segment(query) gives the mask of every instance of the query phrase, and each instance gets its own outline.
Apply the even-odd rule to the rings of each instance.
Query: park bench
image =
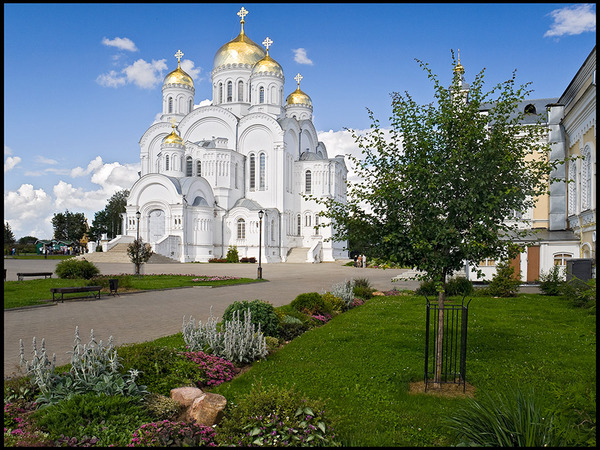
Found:
[[[53,295],[53,301],[55,301],[55,295],[61,293],[61,302],[64,302],[64,293],[74,293],[91,292],[94,298],[100,298],[100,292],[103,286],[81,286],[79,287],[69,287],[51,288],[50,290]]]
[[[54,272],[26,272],[28,273],[20,272],[22,273],[17,273],[18,281],[22,281],[24,277],[35,276],[43,276],[46,278],[51,278],[53,273]]]

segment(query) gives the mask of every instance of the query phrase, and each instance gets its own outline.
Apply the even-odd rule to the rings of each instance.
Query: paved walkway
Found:
[[[211,307],[214,316],[220,317],[227,306],[237,300],[266,300],[277,306],[288,304],[300,293],[329,291],[333,284],[354,278],[368,278],[374,288],[381,290],[416,288],[419,283],[412,281],[391,282],[392,278],[406,271],[402,269],[362,269],[344,266],[342,262],[316,264],[295,264],[289,263],[263,264],[263,277],[267,282],[215,288],[195,287],[128,294],[112,297],[103,295],[99,300],[73,300],[47,306],[15,310],[5,310],[4,315],[4,377],[18,373],[19,355],[19,339],[23,339],[26,359],[31,360],[32,340],[36,336],[39,348],[43,337],[49,354],[56,353],[57,366],[68,363],[71,357],[67,352],[72,350],[76,326],[78,326],[82,342],[87,344],[91,328],[97,340],[107,341],[112,334],[115,345],[143,342],[174,334],[181,331],[184,316],[205,322],[209,316]],[[184,264],[146,264],[143,271],[148,274],[163,274],[226,275],[251,278],[257,278],[257,264],[200,264],[188,263]],[[16,272],[53,271],[59,260],[18,260],[9,258],[4,260],[4,266],[7,270],[7,280],[17,280]],[[97,263],[101,273],[106,275],[133,273],[133,264]]]

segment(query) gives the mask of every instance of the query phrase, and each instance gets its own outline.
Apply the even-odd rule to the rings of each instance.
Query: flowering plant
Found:
[[[321,325],[327,323],[332,318],[330,314],[314,314],[310,317],[312,317],[312,319]]]
[[[223,358],[213,355],[207,354],[201,351],[192,352],[191,350],[187,352],[181,352],[179,353],[198,365],[200,369],[204,372],[206,381],[204,385],[211,386],[216,386],[233,378],[234,372],[234,365],[229,361]]]
[[[179,447],[202,446],[216,446],[214,439],[216,434],[213,428],[193,422],[189,423],[183,422],[172,422],[168,420],[144,424],[138,429],[134,433],[129,447],[143,446],[158,447]]]
[[[48,434],[34,429],[30,423],[26,420],[26,416],[38,406],[34,403],[28,405],[27,409],[21,406],[17,403],[4,403],[4,447],[14,447],[18,446],[22,447],[37,446],[52,446],[52,441]]]

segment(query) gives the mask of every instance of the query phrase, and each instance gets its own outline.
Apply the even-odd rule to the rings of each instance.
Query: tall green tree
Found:
[[[121,214],[126,211],[126,205],[129,194],[129,190],[121,190],[112,195],[107,204],[104,210],[96,212],[89,233],[89,237],[94,240],[99,239],[102,234],[106,233],[110,240],[123,232]]]
[[[23,236],[25,237],[21,237],[18,241],[18,244],[35,244],[38,240],[38,238],[34,236]]]
[[[54,238],[58,240],[73,241],[79,241],[87,230],[86,219],[84,213],[71,213],[68,209],[63,213],[55,213],[52,219],[52,223],[54,230]]]
[[[8,222],[4,222],[4,244],[11,244],[15,242],[15,237],[13,232]]]
[[[510,223],[506,219],[533,206],[536,198],[548,190],[550,172],[555,165],[548,160],[549,147],[543,140],[545,129],[540,125],[523,127],[519,122],[524,115],[515,108],[530,92],[525,85],[515,87],[515,71],[510,79],[484,93],[484,69],[477,75],[466,94],[462,69],[452,54],[454,72],[451,88],[444,87],[426,63],[416,60],[434,85],[435,102],[418,105],[409,94],[392,93],[391,129],[387,133],[369,110],[372,127],[366,135],[352,134],[362,152],[362,158],[352,158],[360,183],[349,183],[346,204],[333,198],[313,199],[326,206],[324,216],[330,218],[335,225],[334,240],[368,241],[363,250],[367,256],[380,258],[418,269],[438,284],[438,303],[441,323],[438,345],[443,337],[443,311],[447,276],[465,268],[465,262],[477,264],[484,258],[507,258],[511,248],[509,235],[519,235],[516,222]],[[436,382],[439,382],[439,366],[436,371]]]

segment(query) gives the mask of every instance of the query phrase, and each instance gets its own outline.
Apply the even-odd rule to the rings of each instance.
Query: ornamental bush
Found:
[[[239,256],[238,251],[236,246],[230,246],[228,249],[227,253],[226,258],[227,263],[238,263],[239,261]]]
[[[207,354],[201,351],[193,352],[187,351],[189,352],[180,352],[181,355],[191,362],[195,364],[198,370],[202,375],[202,382],[198,383],[199,387],[208,386],[216,386],[224,382],[229,381],[234,377],[234,365],[229,361],[218,356]]]
[[[215,432],[211,427],[198,424],[194,422],[189,423],[183,422],[172,422],[164,419],[164,421],[148,423],[141,426],[134,433],[129,446],[134,447],[184,447],[215,446]]]
[[[315,291],[310,293],[304,293],[297,296],[290,304],[291,307],[303,313],[311,316],[315,314],[332,314],[332,308],[325,303],[321,295]]]
[[[100,274],[100,270],[92,263],[86,260],[78,260],[74,258],[70,258],[62,261],[56,265],[55,272],[59,278],[66,279],[90,279]]]
[[[264,387],[259,383],[252,386],[249,393],[239,399],[238,403],[234,406],[228,406],[227,415],[217,428],[217,443],[226,446],[333,446],[337,445],[333,431],[323,409],[323,402],[311,400],[304,397],[292,388],[280,387],[272,385]]]
[[[519,290],[520,283],[520,279],[515,272],[515,268],[511,265],[509,261],[502,261],[496,266],[497,271],[488,286],[487,293],[492,296],[501,297],[516,297]]]
[[[541,292],[545,295],[554,296],[559,296],[562,292],[562,287],[565,283],[565,277],[564,272],[559,265],[555,265],[547,272],[542,271],[539,278],[540,288]]]
[[[224,321],[231,321],[233,317],[234,312],[239,311],[243,314],[243,311],[250,310],[251,314],[251,322],[256,326],[260,325],[261,330],[265,336],[279,337],[279,319],[272,304],[262,300],[257,299],[252,301],[235,301],[229,305],[228,305],[223,314],[222,319]]]

